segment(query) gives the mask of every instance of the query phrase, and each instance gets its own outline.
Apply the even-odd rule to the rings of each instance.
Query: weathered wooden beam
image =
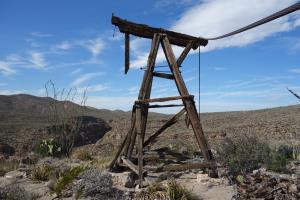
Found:
[[[146,70],[145,70],[143,79],[139,93],[138,97],[139,101],[141,99],[149,98],[151,92],[152,80],[152,74],[154,70],[154,67],[157,54],[160,42],[161,37],[159,34],[155,34],[153,39],[149,55],[148,57],[147,66]]]
[[[121,158],[124,164],[127,166],[134,172],[138,175],[139,175],[139,172],[138,167],[129,160],[127,159],[123,156]]]
[[[196,42],[193,45],[193,49],[197,49],[199,45],[204,46],[206,46],[208,42],[209,41],[205,39],[200,37],[196,37],[176,32],[172,31],[169,31],[161,28],[157,28],[151,27],[147,25],[134,23],[120,18],[115,16],[112,16],[112,21],[111,19],[112,24],[113,24],[119,28],[120,32],[134,35],[140,37],[151,39],[153,38],[155,33],[158,33],[167,35],[170,41],[170,43],[178,46],[185,47],[192,40]]]
[[[153,76],[167,79],[174,80],[174,76],[171,74],[161,73],[157,72],[153,72]]]
[[[145,147],[154,141],[156,137],[157,137],[165,130],[169,127],[176,123],[182,114],[183,115],[185,113],[185,109],[183,108],[182,110],[175,115],[170,119],[159,129],[152,135],[148,138],[146,142],[144,142],[143,147]]]
[[[145,99],[141,100],[137,100],[136,103],[144,103],[159,102],[171,101],[175,100],[184,99],[192,99],[195,97],[192,95],[183,95],[181,96],[165,97],[161,98]]]
[[[168,104],[164,105],[149,105],[148,108],[161,108],[172,107],[176,107],[185,106],[182,104]]]
[[[157,169],[157,171],[178,171],[183,170],[196,169],[207,168],[211,168],[214,164],[210,162],[201,162],[199,163],[190,163],[176,164],[172,164],[166,165],[162,167]]]
[[[185,106],[188,115],[198,144],[203,154],[205,160],[209,162],[215,162],[211,151],[204,134],[203,131],[195,105],[194,100],[190,98],[188,100],[187,98],[182,100]],[[175,79],[176,85],[181,96],[185,96],[189,95],[188,91],[185,84],[178,67],[176,59],[170,43],[167,37],[163,37],[162,42],[162,46],[168,63],[173,74]],[[210,175],[213,177],[218,177],[216,169],[217,168],[213,169]]]
[[[109,165],[108,169],[109,167],[110,171],[114,166],[116,162],[123,150],[124,144],[125,146],[127,139],[128,141],[129,134],[129,132],[124,139],[115,156],[114,157],[114,158]]]
[[[142,109],[141,107],[137,107],[136,110],[137,118],[136,123],[137,137],[137,141],[138,159],[138,165],[139,187],[142,187],[143,179],[143,151],[142,130],[141,117],[142,119]]]
[[[133,135],[135,130],[136,116],[136,109],[135,104],[132,109],[131,118],[131,124],[130,129],[128,135],[128,141],[127,139],[126,143],[124,147],[124,152],[122,153],[128,156],[128,152],[131,144],[133,143],[134,146],[135,141],[131,141],[136,138],[133,137]]]
[[[130,52],[129,54],[130,50],[130,41],[129,34],[127,33],[125,33],[125,73],[126,75],[128,71],[130,66]]]
[[[190,120],[188,115],[186,115],[185,120],[185,122],[188,129],[190,125]]]
[[[193,46],[195,42],[196,41],[191,40],[184,49],[183,51],[177,60],[177,62],[176,62],[178,67],[180,67],[186,57],[190,51]]]

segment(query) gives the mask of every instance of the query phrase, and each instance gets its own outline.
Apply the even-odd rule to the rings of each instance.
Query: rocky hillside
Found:
[[[206,113],[201,115],[202,124],[206,135],[212,145],[227,137],[233,137],[239,134],[258,134],[260,138],[276,143],[281,142],[296,142],[300,135],[300,105],[283,107],[251,111],[212,113]],[[0,143],[12,146],[20,151],[26,150],[32,147],[32,141],[48,137],[47,132],[44,128],[48,126],[49,113],[48,108],[50,103],[53,99],[42,97],[38,97],[22,94],[8,96],[0,95]],[[102,140],[98,141],[97,146],[117,146],[127,132],[130,124],[130,112],[116,111],[86,107],[84,113],[86,118],[83,132],[88,132],[84,139],[79,139],[79,144],[90,144],[105,136]],[[172,145],[177,146],[197,147],[193,135],[191,128],[187,129],[183,117],[181,121],[170,128],[160,136],[159,141],[154,147],[160,147]],[[151,134],[161,126],[170,116],[161,114],[151,113],[149,118],[149,122],[147,128],[147,135]],[[67,104],[70,109],[75,109],[80,106],[69,102]],[[63,105],[63,102],[58,102],[58,107]],[[106,133],[111,129],[110,133]],[[110,145],[103,145],[104,143]]]

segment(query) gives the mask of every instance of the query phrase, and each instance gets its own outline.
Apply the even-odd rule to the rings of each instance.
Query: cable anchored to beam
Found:
[[[267,23],[276,19],[284,16],[296,11],[300,9],[300,2],[294,4],[293,5],[286,8],[271,15],[248,25],[244,27],[229,33],[217,37],[209,38],[205,38],[208,40],[216,40],[221,39],[238,34],[242,32],[246,31],[261,25]]]

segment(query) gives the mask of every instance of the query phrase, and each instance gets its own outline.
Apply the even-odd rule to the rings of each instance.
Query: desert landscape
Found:
[[[117,171],[108,172],[107,168],[128,130],[130,122],[130,112],[104,110],[87,107],[82,128],[69,157],[58,155],[43,155],[35,148],[44,141],[56,137],[49,130],[47,106],[51,102],[51,98],[26,95],[16,95],[6,96],[2,95],[0,99],[1,111],[1,193],[9,191],[18,195],[26,195],[30,198],[41,199],[75,199],[130,199],[135,198],[139,199],[139,195],[146,195],[141,198],[152,199],[151,195],[158,195],[160,194],[145,194],[136,186],[137,176],[124,166]],[[206,135],[216,158],[230,152],[224,144],[227,140],[247,143],[237,143],[245,148],[242,152],[249,155],[240,155],[235,151],[237,158],[232,157],[231,159],[242,159],[238,171],[244,168],[243,162],[254,166],[242,174],[231,174],[225,163],[232,160],[218,159],[219,178],[209,178],[203,169],[192,169],[180,171],[169,170],[165,172],[154,170],[153,166],[160,166],[180,160],[201,160],[201,153],[193,137],[193,131],[187,127],[183,116],[178,123],[166,130],[146,152],[145,157],[149,170],[149,174],[145,180],[147,187],[163,187],[154,184],[175,184],[173,181],[185,188],[197,199],[227,199],[262,198],[297,199],[300,170],[300,163],[297,159],[300,153],[298,139],[300,115],[300,105],[291,106],[260,110],[237,112],[206,113],[201,115],[201,120]],[[256,156],[266,156],[262,149],[269,145],[271,149],[283,149],[285,157],[276,160],[275,172],[269,170],[264,163],[250,163],[250,157],[243,161],[243,156],[252,156],[249,148],[259,148],[255,151]],[[166,121],[171,115],[152,113],[151,112],[146,137],[148,137]],[[62,183],[58,180],[68,179],[66,174],[79,170],[81,175],[74,177],[66,183]],[[78,198],[78,184],[88,187],[96,187],[89,189]],[[57,106],[66,103],[57,101]],[[99,177],[90,181],[91,176]],[[80,106],[67,102],[71,106]],[[59,188],[55,184],[63,184]],[[217,152],[221,150],[228,152]]]
[[[35,0],[21,1],[1,0],[0,5],[0,102],[0,200],[249,200],[300,200],[300,97],[299,93],[300,5],[299,0],[252,0],[248,1],[230,0],[211,0],[91,1]]]

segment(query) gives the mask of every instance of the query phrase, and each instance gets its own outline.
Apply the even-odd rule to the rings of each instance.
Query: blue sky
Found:
[[[27,93],[40,96],[45,95],[44,85],[48,80],[52,80],[58,89],[75,87],[80,91],[87,89],[87,105],[100,108],[129,110],[137,96],[143,72],[137,68],[145,65],[150,44],[150,40],[131,37],[131,68],[127,76],[123,74],[124,48],[123,35],[116,29],[113,38],[114,28],[111,24],[111,14],[133,21],[197,36],[211,37],[223,34],[241,27],[297,2],[297,0],[251,0],[247,1],[233,0],[196,0],[112,1],[31,0],[24,1],[8,0],[1,0],[0,5],[0,75],[0,94],[8,94]],[[300,93],[300,11],[293,14],[242,34],[222,40],[210,42],[208,46],[201,48],[201,112],[208,112],[257,109],[297,104],[299,102],[285,89],[288,87]],[[181,70],[191,94],[197,97],[198,89],[198,50],[190,53]],[[177,92],[174,84],[170,81],[158,79],[154,79],[153,90],[153,97],[176,96]],[[157,65],[165,65],[163,55],[159,51]],[[176,56],[180,53],[181,48],[174,48]],[[176,110],[165,110],[162,112],[173,112]]]

